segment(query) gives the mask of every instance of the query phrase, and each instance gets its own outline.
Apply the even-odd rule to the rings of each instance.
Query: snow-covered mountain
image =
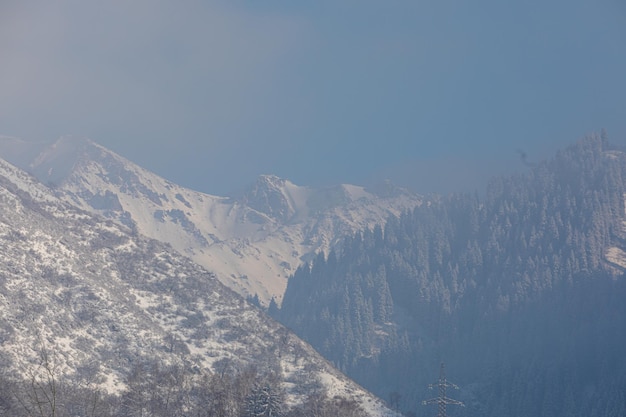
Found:
[[[88,139],[63,137],[51,145],[39,148],[38,153],[32,150],[33,146],[16,139],[6,138],[0,141],[0,154],[31,173],[54,189],[57,196],[83,209],[129,226],[141,234],[168,243],[174,248],[216,274],[222,282],[244,296],[258,295],[260,302],[266,305],[273,296],[279,304],[286,288],[287,279],[303,261],[307,261],[320,251],[327,251],[345,236],[383,222],[390,215],[396,215],[421,203],[421,197],[388,184],[372,189],[349,185],[321,188],[298,186],[287,180],[265,174],[240,198],[219,197],[190,190],[163,179]]]
[[[379,401],[335,370],[311,348],[217,280],[215,276],[161,242],[138,235],[132,229],[75,207],[63,201],[27,173],[0,159],[0,362],[4,375],[31,377],[42,366],[41,351],[46,350],[46,363],[54,363],[55,378],[69,381],[82,386],[87,383],[113,394],[125,391],[124,379],[132,365],[147,358],[165,363],[179,363],[197,373],[210,372],[226,361],[236,368],[252,363],[260,369],[267,368],[279,373],[282,388],[288,393],[287,403],[296,404],[302,400],[311,381],[323,386],[328,393],[357,401],[373,416],[393,415]],[[118,178],[131,180],[125,186],[128,194],[139,193],[140,183],[133,182],[132,171],[117,171]],[[165,196],[149,194],[167,208]],[[102,149],[88,142],[90,151]]]

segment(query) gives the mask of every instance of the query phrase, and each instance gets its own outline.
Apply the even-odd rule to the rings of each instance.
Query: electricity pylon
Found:
[[[440,374],[438,382],[434,384],[429,384],[429,388],[432,389],[436,387],[438,388],[438,397],[422,401],[422,405],[427,405],[438,404],[438,413],[437,417],[447,417],[446,410],[446,405],[458,405],[464,407],[462,402],[447,397],[447,388],[460,389],[457,385],[450,383],[446,380],[444,363],[442,361],[440,368]]]

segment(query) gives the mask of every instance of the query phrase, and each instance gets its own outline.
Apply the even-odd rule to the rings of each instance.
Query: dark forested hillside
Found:
[[[626,189],[626,154],[612,146],[604,136],[590,136],[521,175],[493,180],[483,199],[473,195],[454,195],[431,201],[398,218],[390,218],[383,229],[368,230],[346,241],[341,250],[299,269],[289,282],[281,309],[274,314],[352,377],[407,414],[431,415],[436,411],[420,405],[422,400],[434,396],[426,387],[437,378],[440,361],[447,363],[448,377],[463,388],[453,395],[468,405],[456,415],[481,416],[622,416],[626,414],[626,279],[621,255],[626,244],[624,228],[624,196]]]

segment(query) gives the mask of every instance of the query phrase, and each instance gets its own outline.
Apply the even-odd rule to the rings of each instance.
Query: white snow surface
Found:
[[[178,251],[214,273],[221,282],[245,297],[257,294],[262,304],[267,305],[272,297],[280,305],[289,278],[302,263],[312,259],[320,251],[327,252],[347,236],[382,223],[391,215],[397,215],[420,204],[420,196],[387,184],[375,193],[355,185],[343,185],[318,189],[296,185],[287,180],[270,175],[262,175],[245,195],[236,199],[205,194],[176,185],[87,139],[64,137],[41,151],[26,167],[44,183],[52,185],[59,197],[85,210],[96,213],[133,228],[139,233],[169,244]]]
[[[622,271],[626,271],[626,248],[623,248],[616,245],[608,247],[605,252],[605,259],[616,269],[614,273],[621,275]],[[626,236],[626,220],[622,220],[621,226],[621,230],[622,238]],[[608,154],[609,157],[616,158],[623,155],[623,153],[612,152]],[[626,219],[626,193],[623,197],[624,201],[625,211],[623,214],[623,218]]]
[[[38,354],[44,349],[49,353],[59,376],[80,384],[89,382],[112,394],[124,391],[124,378],[132,365],[146,358],[193,367],[203,372],[212,372],[215,363],[227,361],[236,368],[253,363],[260,369],[279,369],[289,404],[298,404],[307,394],[307,386],[318,383],[329,393],[357,401],[372,416],[396,416],[377,399],[337,371],[309,346],[218,281],[213,274],[160,242],[139,235],[131,228],[89,213],[63,201],[24,172],[0,160],[0,360],[6,373],[16,376],[38,372]],[[225,199],[201,195],[174,188],[189,204],[198,206],[226,221],[230,216],[222,211],[227,204]],[[154,203],[165,210],[178,206],[170,204],[171,196],[158,195]],[[146,212],[138,209],[137,223],[156,226]],[[85,184],[98,178],[97,165],[87,164],[94,173]],[[138,202],[130,197],[135,191],[128,189],[119,199]],[[233,221],[229,231],[246,226]],[[163,180],[151,176],[152,186]]]

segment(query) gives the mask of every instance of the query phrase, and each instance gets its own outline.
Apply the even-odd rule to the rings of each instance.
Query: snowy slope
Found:
[[[287,180],[269,175],[261,176],[245,195],[238,199],[208,195],[181,187],[143,169],[124,158],[87,139],[64,137],[43,150],[24,168],[32,172],[44,183],[53,186],[58,196],[86,210],[97,213],[133,228],[139,233],[166,243],[216,274],[222,282],[244,296],[258,295],[261,302],[266,305],[273,296],[280,303],[288,278],[302,262],[311,259],[316,252],[328,250],[344,236],[381,223],[391,214],[396,215],[420,203],[420,197],[387,184],[374,191],[351,185],[343,185],[320,189],[298,186]]]
[[[366,408],[372,416],[394,415],[376,399],[335,370],[311,348],[218,281],[215,276],[162,243],[138,235],[129,228],[78,209],[60,200],[31,176],[0,159],[0,362],[6,375],[28,375],[37,365],[41,348],[51,353],[57,375],[78,384],[89,382],[110,393],[124,391],[123,380],[133,363],[141,362],[142,358],[158,359],[166,363],[182,363],[187,368],[210,373],[218,362],[227,360],[235,366],[250,364],[278,370],[290,404],[296,404],[303,400],[305,381],[317,380],[330,393],[353,399]]]

